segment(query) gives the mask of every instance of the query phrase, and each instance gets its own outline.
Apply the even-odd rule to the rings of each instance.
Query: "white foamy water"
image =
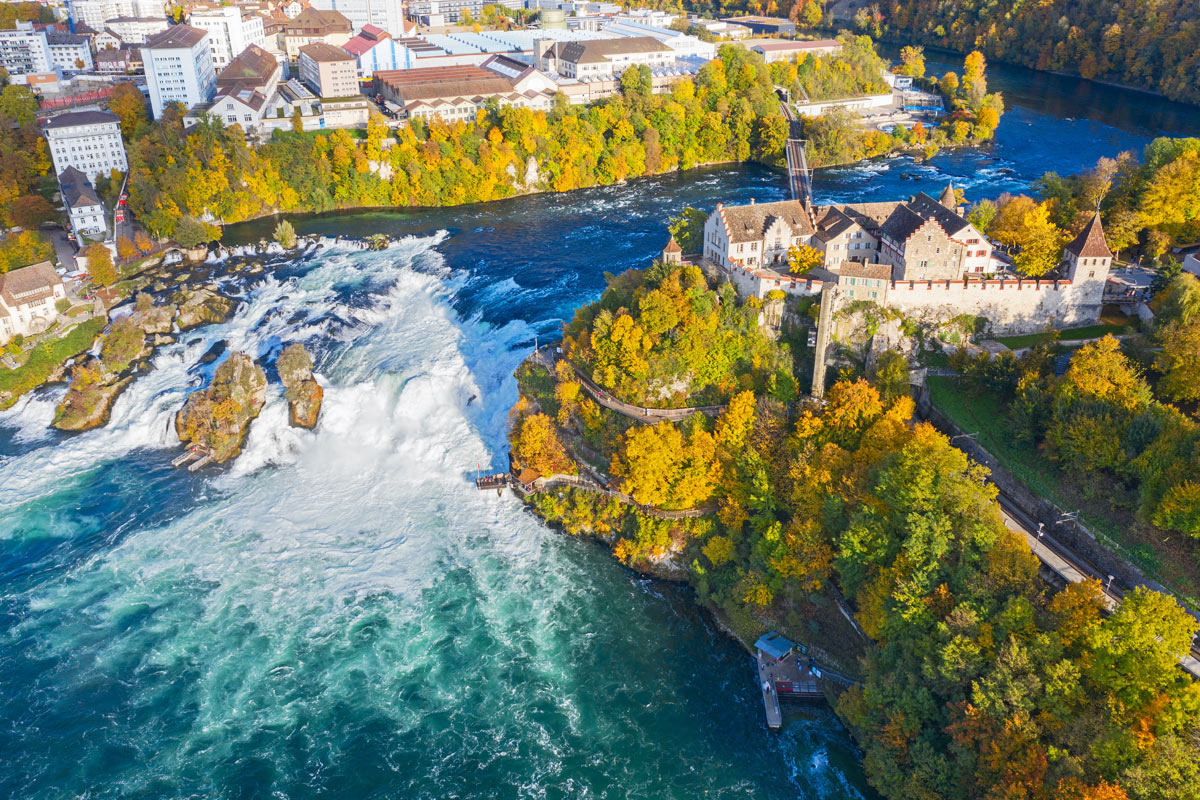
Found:
[[[674,696],[681,687],[708,682],[710,635],[693,617],[683,624],[659,588],[633,581],[607,559],[581,560],[511,497],[475,491],[471,473],[503,464],[505,421],[516,394],[512,374],[533,334],[523,321],[496,327],[457,317],[450,301],[459,284],[433,249],[441,237],[405,240],[386,252],[327,251],[298,277],[266,277],[247,291],[230,321],[183,334],[117,402],[110,425],[0,462],[0,502],[9,512],[0,541],[62,537],[72,548],[21,596],[0,632],[0,681],[12,691],[0,739],[19,768],[0,771],[0,786],[24,797],[333,796],[434,797],[600,797],[619,784],[638,796],[668,797],[678,787],[697,797],[751,797],[759,785],[783,785],[792,757],[761,746],[758,716],[707,688],[698,693],[716,709],[720,736],[694,736],[694,710]],[[291,429],[277,383],[233,465],[192,476],[160,466],[178,448],[171,423],[187,392],[212,374],[197,362],[219,340],[257,357],[299,340],[313,349],[326,398],[316,431]],[[794,771],[789,780],[823,798],[857,797],[824,761]],[[48,527],[31,523],[75,484],[90,488],[89,510]],[[0,419],[29,435],[52,414],[54,397],[36,399]],[[641,645],[674,635],[697,639],[677,662]],[[128,508],[99,525],[109,491]],[[729,737],[754,748],[735,756]],[[144,479],[132,466],[155,458]]]

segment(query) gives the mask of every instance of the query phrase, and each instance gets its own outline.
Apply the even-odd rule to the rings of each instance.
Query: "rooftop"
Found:
[[[67,167],[58,177],[64,201],[68,209],[102,205],[94,188],[84,173],[73,167]]]
[[[42,127],[47,130],[52,130],[89,125],[112,123],[119,123],[119,119],[116,115],[106,111],[93,110],[67,112],[51,118]]]
[[[325,42],[317,41],[306,45],[300,48],[299,53],[317,62],[330,63],[353,61],[353,56],[342,48],[331,45]]]
[[[556,51],[557,57],[573,63],[598,63],[606,61],[612,56],[619,55],[643,53],[670,52],[671,48],[652,37],[633,37],[572,42],[568,42],[557,46]]]
[[[217,76],[217,88],[234,87],[251,87],[265,85],[275,73],[282,69],[275,57],[257,45],[250,45],[230,62]]]
[[[142,49],[190,49],[201,43],[207,36],[206,32],[187,25],[175,25],[150,37],[144,45]]]
[[[0,296],[11,307],[42,299],[51,295],[54,287],[62,283],[49,260],[0,274]]]
[[[725,222],[730,242],[736,243],[761,239],[770,225],[777,219],[782,220],[798,235],[812,233],[813,229],[809,216],[803,204],[797,199],[763,203],[754,203],[742,206],[721,206],[722,217]]]
[[[757,42],[751,45],[751,49],[757,49],[769,52],[779,52],[800,51],[831,48],[841,48],[842,44],[836,40],[827,39],[823,40],[802,41],[798,40],[790,41],[775,41]]]
[[[855,262],[843,262],[839,268],[840,275],[849,278],[863,278],[887,280],[891,279],[892,270],[889,265],[874,263],[862,264]]]
[[[338,32],[352,32],[352,26],[348,18],[335,10],[320,10],[309,7],[304,9],[299,15],[285,24],[285,35],[301,35],[313,31],[323,31],[327,33]]]
[[[1081,258],[1086,257],[1112,258],[1113,255],[1107,244],[1103,230],[1099,212],[1097,211],[1082,231],[1071,243],[1067,245],[1066,250]]]

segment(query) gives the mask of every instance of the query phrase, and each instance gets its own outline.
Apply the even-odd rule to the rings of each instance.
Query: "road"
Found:
[[[1044,530],[1039,538],[1036,524],[1004,495],[1000,494],[998,499],[1005,525],[1012,531],[1022,535],[1042,564],[1067,581],[1080,582],[1091,577],[1100,581],[1104,604],[1109,611],[1115,610],[1122,600],[1124,592],[1105,575],[1060,542],[1049,532]],[[1200,679],[1200,648],[1193,646],[1191,652],[1180,659],[1180,667],[1195,678]]]

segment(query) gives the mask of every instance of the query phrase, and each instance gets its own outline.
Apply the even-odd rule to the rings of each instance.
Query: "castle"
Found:
[[[1056,277],[1033,279],[1022,277],[994,253],[990,241],[965,218],[952,185],[936,199],[922,192],[904,201],[815,206],[794,200],[735,206],[718,205],[705,221],[702,257],[708,266],[732,282],[743,296],[767,297],[773,290],[796,296],[816,296],[832,284],[843,301],[867,300],[896,309],[922,322],[938,322],[969,314],[987,319],[994,333],[1024,333],[1094,322],[1099,318],[1106,280],[1113,256],[1106,243],[1098,212],[1066,248]],[[788,273],[789,249],[805,245],[823,253],[823,263],[800,276]]]

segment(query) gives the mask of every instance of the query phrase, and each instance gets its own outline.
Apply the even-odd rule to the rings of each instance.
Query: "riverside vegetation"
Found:
[[[697,414],[680,423],[639,424],[596,405],[564,360],[551,371],[530,361],[519,370],[520,398],[512,413],[513,466],[546,474],[581,472],[609,482],[645,506],[711,508],[713,513],[681,521],[659,519],[600,493],[566,488],[531,494],[527,500],[539,515],[573,533],[594,534],[631,566],[683,579],[744,638],[777,626],[799,640],[837,650],[826,610],[834,587],[844,592],[870,642],[857,653],[862,684],[841,694],[835,707],[865,748],[865,768],[874,786],[888,798],[1060,798],[1185,800],[1200,791],[1200,688],[1176,667],[1198,625],[1168,597],[1139,589],[1113,614],[1103,615],[1098,583],[1087,582],[1056,591],[1039,582],[1037,558],[1003,524],[986,473],[928,424],[915,422],[904,381],[843,376],[830,390],[824,407],[797,401],[792,346],[761,334],[758,301],[739,302],[730,286],[712,287],[696,267],[656,265],[611,278],[601,300],[580,309],[564,331],[564,357],[608,393],[627,402],[646,405],[725,404],[715,419]]]

